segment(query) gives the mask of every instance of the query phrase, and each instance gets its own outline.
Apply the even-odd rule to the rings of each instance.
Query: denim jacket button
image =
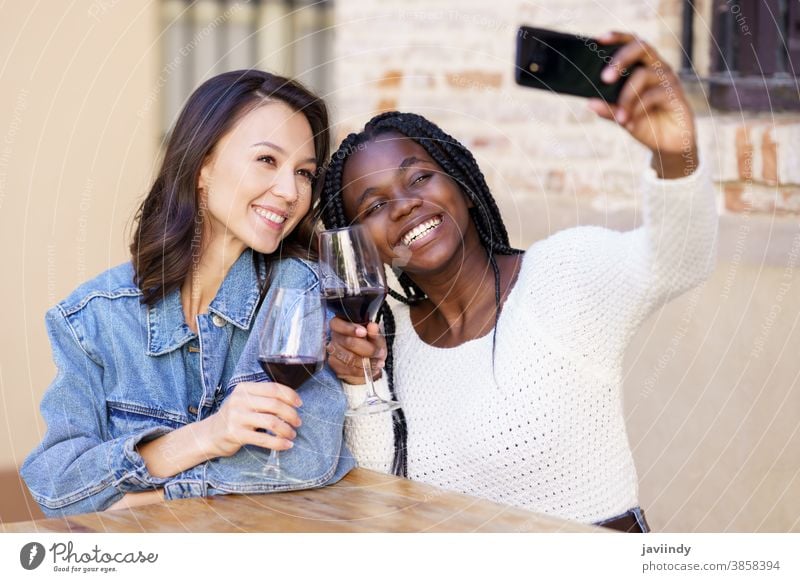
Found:
[[[217,314],[213,314],[212,317],[212,321],[215,326],[220,327],[220,328],[225,326],[226,322],[221,316]]]
[[[198,409],[194,406],[189,406],[188,408],[188,412],[193,415],[196,415],[198,411]]]

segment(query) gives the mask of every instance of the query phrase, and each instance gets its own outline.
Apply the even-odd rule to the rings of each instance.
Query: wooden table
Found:
[[[8,532],[287,532],[610,532],[606,529],[559,519],[457,493],[453,493],[420,483],[362,469],[355,469],[337,484],[318,489],[259,495],[234,495],[178,500],[118,511],[83,514],[63,519],[48,519],[0,525],[0,530]]]

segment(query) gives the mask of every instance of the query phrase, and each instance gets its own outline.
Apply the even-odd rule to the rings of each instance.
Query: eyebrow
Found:
[[[275,150],[284,156],[288,156],[288,155],[285,149],[278,145],[268,141],[262,141],[254,144],[250,147],[256,148],[255,147],[267,146]],[[302,159],[302,163],[310,162],[316,164],[316,158],[311,157],[303,160]]]
[[[395,171],[396,174],[404,171],[409,167],[419,163],[428,163],[427,161],[413,156],[409,156],[403,160]],[[372,187],[365,189],[357,201],[356,208],[360,207],[364,200],[378,188]]]

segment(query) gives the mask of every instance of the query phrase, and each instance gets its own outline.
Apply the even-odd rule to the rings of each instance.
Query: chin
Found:
[[[457,249],[452,249],[435,244],[428,247],[413,251],[408,262],[409,268],[422,271],[435,271],[444,268],[452,261],[461,261],[462,257],[458,254]]]
[[[262,254],[269,255],[275,253],[279,249],[282,239],[265,240],[262,238],[257,238],[251,241],[250,248],[254,251]]]

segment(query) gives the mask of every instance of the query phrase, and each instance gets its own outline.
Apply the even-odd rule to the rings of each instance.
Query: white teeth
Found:
[[[435,217],[413,228],[402,237],[401,241],[405,246],[409,246],[414,241],[425,236],[439,225],[442,221],[440,217]]]
[[[255,211],[258,215],[278,224],[282,224],[286,219],[286,217],[277,214],[260,207],[255,207]]]

